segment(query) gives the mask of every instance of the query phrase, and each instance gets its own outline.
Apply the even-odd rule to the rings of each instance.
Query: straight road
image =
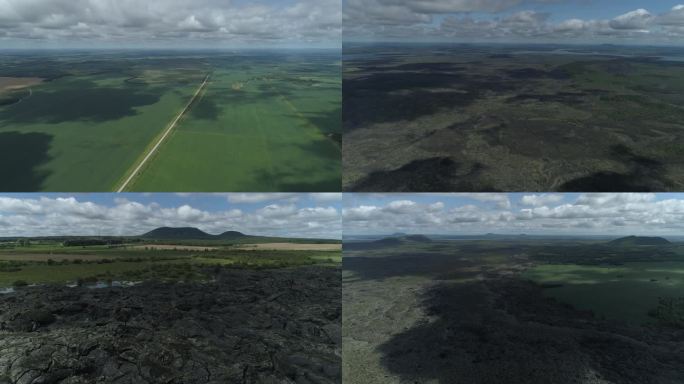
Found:
[[[161,137],[157,141],[154,146],[150,149],[146,155],[130,174],[123,183],[116,191],[118,193],[124,192],[136,175],[138,175],[140,171],[158,149],[163,142],[173,130],[181,118],[186,114],[207,84],[211,74],[207,74],[203,82],[199,87],[191,99],[185,107],[169,125],[166,129]]]

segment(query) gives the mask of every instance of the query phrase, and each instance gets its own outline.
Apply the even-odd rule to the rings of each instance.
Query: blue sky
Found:
[[[182,227],[196,227],[213,234],[234,230],[257,235],[327,238],[341,238],[341,194],[246,193],[228,194],[139,194],[135,193],[117,194],[100,193],[86,194],[33,194],[0,194],[0,236],[96,235],[138,235],[161,226]]]
[[[655,1],[635,0],[618,1],[614,0],[557,0],[553,1],[537,0],[344,0],[344,36],[347,41],[407,41],[502,42],[655,44],[666,45],[684,45],[684,7],[679,7],[683,0],[659,0]]]
[[[386,234],[396,232],[435,234],[480,234],[487,233],[556,235],[560,234],[577,235],[647,235],[680,236],[684,231],[684,194],[535,194],[513,193],[509,194],[345,194],[343,215],[344,233],[349,235],[368,234]]]

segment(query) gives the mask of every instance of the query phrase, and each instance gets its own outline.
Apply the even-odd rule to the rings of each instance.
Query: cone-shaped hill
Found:
[[[144,234],[140,237],[145,239],[160,240],[239,240],[255,238],[262,239],[260,236],[249,236],[237,231],[228,231],[218,235],[213,235],[205,232],[197,228],[191,227],[182,227],[178,228],[162,227],[153,230]]]
[[[608,244],[614,246],[626,246],[661,245],[666,245],[671,244],[669,241],[661,237],[655,237],[633,236],[627,236],[610,241]]]

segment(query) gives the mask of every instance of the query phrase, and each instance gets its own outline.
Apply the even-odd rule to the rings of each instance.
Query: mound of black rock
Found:
[[[219,269],[210,283],[144,283],[128,288],[118,287],[99,289],[46,286],[24,288],[14,293],[0,296],[0,384],[59,383],[69,384],[86,383],[326,383],[341,382],[341,281],[339,269],[307,267],[298,269],[262,270]]]

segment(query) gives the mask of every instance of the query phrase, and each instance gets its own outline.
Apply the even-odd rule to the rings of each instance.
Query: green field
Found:
[[[341,176],[340,134],[341,88],[339,55],[329,52],[270,52],[249,54],[210,52],[139,52],[85,53],[18,53],[0,58],[0,77],[16,81],[32,78],[42,79],[41,83],[18,89],[0,89],[0,187],[5,191],[116,191],[139,164],[144,166],[125,190],[132,191],[286,191],[339,191]],[[170,124],[184,109],[209,73],[211,80],[149,162],[142,162]]]
[[[102,74],[64,77],[32,87],[32,96],[15,105],[0,107],[0,157],[2,165],[0,172],[0,185],[4,191],[112,191],[118,182],[154,138],[178,112],[196,88],[195,84],[168,83],[151,85],[132,83],[126,80],[131,76],[123,74]]]
[[[214,268],[218,267],[259,269],[264,268],[285,268],[309,265],[330,266],[339,266],[342,261],[341,251],[263,250],[242,250],[224,246],[203,250],[132,248],[109,248],[101,246],[73,247],[64,247],[60,243],[47,241],[23,247],[0,249],[0,289],[10,287],[19,282],[30,284],[46,284],[50,283],[65,284],[81,280],[90,282],[162,280],[167,281],[208,280]]]
[[[609,319],[643,322],[654,321],[647,313],[657,307],[659,297],[677,298],[684,296],[684,262],[635,262],[617,266],[594,266],[563,264],[539,265],[523,274],[523,277],[548,286],[545,290],[546,294],[579,309],[590,310]]]
[[[289,63],[281,64],[268,62],[257,65],[249,65],[236,72],[234,63],[218,63],[203,95],[131,186],[132,190],[147,191],[170,190],[197,191],[339,191],[341,174],[340,131],[341,81],[339,77],[339,67],[332,62],[309,64]]]

